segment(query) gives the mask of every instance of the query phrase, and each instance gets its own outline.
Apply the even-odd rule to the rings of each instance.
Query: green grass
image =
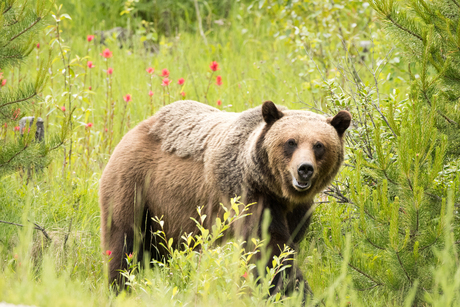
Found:
[[[53,160],[47,168],[36,171],[27,185],[27,173],[21,170],[0,180],[0,220],[26,225],[21,227],[0,223],[0,301],[45,306],[155,305],[174,306],[190,305],[209,306],[261,305],[266,301],[264,285],[258,287],[251,273],[246,279],[243,274],[252,268],[244,260],[244,252],[235,240],[221,247],[209,245],[201,251],[175,252],[171,266],[135,271],[135,283],[130,292],[116,296],[108,290],[106,266],[108,259],[100,248],[100,213],[98,205],[98,182],[110,154],[123,135],[137,124],[150,116],[163,105],[181,99],[180,91],[186,92],[186,98],[208,103],[217,107],[217,100],[222,100],[222,110],[239,112],[258,105],[267,100],[295,109],[311,107],[328,113],[336,102],[328,98],[329,84],[334,82],[346,88],[346,81],[335,67],[345,63],[347,54],[329,52],[324,59],[331,67],[325,80],[303,48],[289,41],[275,38],[269,28],[260,25],[267,19],[242,16],[242,20],[208,33],[209,46],[205,47],[199,34],[180,33],[174,38],[160,40],[160,53],[148,53],[136,37],[132,48],[119,49],[115,40],[109,40],[106,47],[64,31],[66,60],[71,60],[73,73],[66,78],[71,85],[71,106],[61,70],[64,66],[58,44],[48,46],[51,36],[41,35],[41,48],[31,54],[46,58],[51,47],[53,61],[50,80],[40,100],[33,105],[30,113],[45,117],[48,135],[58,132],[63,120],[73,107],[72,160],[63,166],[64,154],[69,154],[70,143],[52,152]],[[331,207],[324,203],[317,210],[311,233],[298,252],[297,258],[316,296],[328,306],[400,306],[405,298],[394,293],[362,292],[354,290],[346,260],[331,258],[321,240],[322,229],[330,226]],[[382,93],[390,93],[398,87],[397,98],[405,98],[404,63],[395,62],[385,66],[379,77]],[[376,42],[374,58],[365,61],[383,60],[391,46],[378,28],[374,37]],[[267,304],[299,305],[299,296],[271,298]],[[451,278],[455,272],[450,258],[445,267],[439,267],[436,274]],[[172,82],[167,90],[161,86],[162,78],[158,76],[165,67],[169,70]],[[19,73],[23,76],[37,69],[33,55]],[[51,244],[30,222],[43,226],[53,239]],[[100,54],[107,47],[114,53],[106,62]],[[213,74],[208,67],[212,61],[218,61],[220,70]],[[108,83],[106,67],[114,68],[109,89]],[[222,75],[223,85],[217,86],[214,79],[218,75]],[[145,70],[149,67],[155,67],[153,79]],[[183,87],[176,84],[179,78],[186,79]],[[127,103],[122,97],[131,94],[133,99]],[[95,67],[89,70],[86,61],[92,61]],[[373,85],[370,75],[363,83]],[[11,79],[16,70],[4,73]],[[338,43],[328,49],[341,50]],[[433,306],[443,299],[435,296]],[[17,138],[9,129],[8,138]],[[188,268],[187,272],[178,271],[177,267]],[[147,93],[154,91],[152,101]],[[107,92],[114,98],[108,102]],[[449,293],[459,290],[452,286]],[[18,82],[17,77],[9,83]]]

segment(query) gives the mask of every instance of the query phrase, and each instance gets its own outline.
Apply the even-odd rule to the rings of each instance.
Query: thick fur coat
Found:
[[[123,259],[128,252],[138,252],[141,259],[145,250],[158,260],[167,255],[151,234],[160,227],[151,221],[151,217],[163,217],[165,235],[179,243],[182,234],[197,231],[195,223],[190,217],[197,218],[197,207],[203,205],[209,228],[222,209],[219,203],[228,204],[230,198],[239,195],[246,204],[256,202],[251,208],[252,213],[236,232],[246,238],[252,235],[260,235],[260,220],[265,209],[271,213],[272,221],[269,227],[271,238],[269,244],[273,255],[279,254],[285,243],[294,247],[305,235],[308,225],[314,196],[323,189],[337,173],[343,160],[343,136],[350,123],[351,117],[347,111],[342,111],[332,118],[327,118],[308,111],[291,111],[268,102],[261,106],[239,113],[223,112],[207,105],[192,101],[178,101],[161,109],[158,113],[141,123],[125,135],[114,151],[103,173],[100,185],[100,197],[103,249],[112,251],[109,276],[111,282],[120,282],[120,269],[125,268],[126,263]],[[302,282],[303,276],[298,269],[290,278]],[[274,292],[280,288],[281,282],[275,281]],[[141,246],[134,242],[143,242]]]

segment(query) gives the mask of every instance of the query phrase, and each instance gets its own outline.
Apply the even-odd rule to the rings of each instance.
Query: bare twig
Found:
[[[65,247],[67,241],[71,231],[72,222],[73,220],[73,216],[70,221],[68,231],[65,236],[64,239],[63,247]]]
[[[35,229],[40,230],[46,238],[50,241],[51,241],[51,239],[44,228],[38,225],[37,223],[33,222],[34,226],[35,224]]]
[[[33,222],[34,226],[35,225],[34,229],[39,230],[41,231],[46,238],[50,241],[51,241],[51,239],[45,229],[37,224],[38,223]],[[16,226],[20,227],[24,227],[24,225],[16,223],[0,220],[0,223],[2,223]]]

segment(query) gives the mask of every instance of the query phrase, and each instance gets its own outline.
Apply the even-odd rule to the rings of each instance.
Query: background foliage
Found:
[[[455,75],[456,37],[458,20],[454,1],[403,2],[397,6],[391,1],[365,2],[354,0],[342,3],[331,1],[198,1],[202,31],[199,26],[194,1],[85,1],[64,0],[54,6],[46,22],[48,26],[34,39],[40,44],[21,65],[3,70],[8,86],[17,86],[21,81],[16,75],[34,80],[41,59],[51,57],[48,79],[39,102],[29,105],[31,113],[45,118],[46,130],[59,135],[67,118],[70,132],[63,146],[54,152],[51,164],[42,171],[34,173],[29,183],[23,170],[3,177],[0,183],[0,220],[20,224],[24,227],[0,223],[0,301],[44,305],[150,304],[154,301],[167,305],[259,305],[264,301],[271,274],[257,285],[252,274],[258,268],[248,261],[254,251],[244,251],[237,240],[221,247],[210,244],[220,229],[203,230],[195,240],[205,242],[204,250],[172,250],[169,266],[158,264],[151,270],[138,270],[135,262],[129,275],[132,291],[116,297],[107,290],[106,264],[111,258],[100,250],[99,213],[97,194],[100,175],[113,149],[125,133],[164,105],[184,97],[204,102],[227,111],[239,112],[268,100],[296,109],[309,109],[329,116],[344,108],[352,112],[354,120],[347,137],[346,161],[339,177],[318,199],[311,230],[296,256],[315,294],[314,304],[348,306],[459,305],[458,156],[454,145],[455,133],[439,112],[457,122],[456,83],[447,77]],[[267,304],[299,305],[299,296],[269,298]],[[16,139],[12,126],[2,129],[0,142]],[[219,62],[219,71],[213,72],[209,67],[212,61]],[[400,27],[409,29],[423,39],[414,38]],[[284,257],[292,257],[292,252],[286,249]],[[169,85],[163,86],[166,75],[167,70]],[[281,270],[283,257],[277,261]]]

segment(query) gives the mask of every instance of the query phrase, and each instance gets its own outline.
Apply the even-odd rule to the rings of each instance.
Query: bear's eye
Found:
[[[287,144],[291,147],[295,147],[297,145],[295,140],[293,139],[289,139],[287,142]]]
[[[325,146],[321,143],[319,142],[315,144],[314,147],[316,149],[321,149]]]

